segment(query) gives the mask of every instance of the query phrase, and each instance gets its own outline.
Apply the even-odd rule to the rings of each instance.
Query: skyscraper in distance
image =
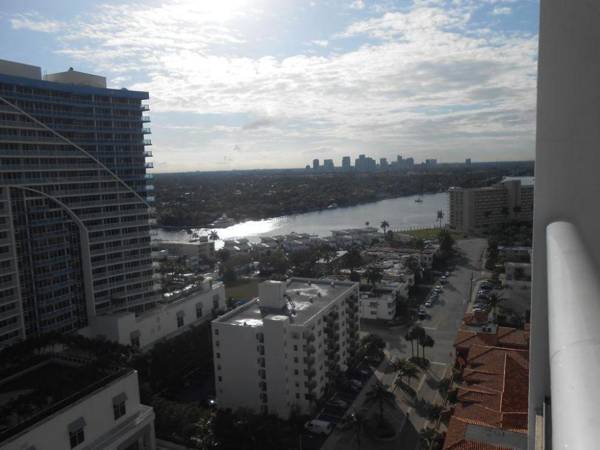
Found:
[[[351,168],[351,160],[350,156],[344,156],[342,159],[342,169],[345,170],[350,170]]]

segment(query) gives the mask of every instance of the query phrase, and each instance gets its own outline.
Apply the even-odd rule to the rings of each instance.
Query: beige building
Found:
[[[470,188],[450,187],[449,192],[449,207],[450,215],[449,224],[451,229],[467,233],[485,230],[487,227],[512,221],[533,221],[533,182],[528,179],[507,178],[501,182],[492,186],[480,188]]]
[[[259,284],[259,297],[212,321],[215,376],[217,404],[222,409],[236,409],[243,408],[258,412],[274,414],[287,419],[293,409],[305,414],[311,411],[337,373],[346,369],[349,361],[357,349],[359,340],[359,319],[358,302],[359,288],[358,283],[294,278],[286,282],[268,281]]]

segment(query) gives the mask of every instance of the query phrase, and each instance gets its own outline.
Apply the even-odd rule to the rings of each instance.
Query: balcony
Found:
[[[154,168],[153,163],[154,162],[146,162],[145,164],[145,168]]]
[[[150,139],[144,139],[143,141],[143,145],[147,145],[148,146],[152,145],[152,143]]]
[[[146,127],[145,127],[143,128],[142,129],[142,133],[145,134],[151,134],[151,129]]]
[[[308,358],[304,358],[304,363],[308,365],[309,367],[313,365],[315,362],[315,358],[313,357],[306,357]]]
[[[306,348],[306,353],[309,355],[314,354],[316,350],[314,346],[310,345],[309,344]]]
[[[142,123],[147,123],[151,122],[151,120],[149,116],[142,116],[142,120],[141,118]]]
[[[152,151],[144,151],[144,157],[153,157],[153,155]]]
[[[140,105],[140,111],[149,111],[150,109],[148,104],[144,104]]]
[[[600,391],[596,388],[600,364],[600,303],[598,299],[600,291],[600,280],[595,262],[574,225],[567,222],[553,222],[546,229],[548,297],[548,321],[552,432],[552,448],[597,448],[595,435],[600,426],[600,418],[597,413],[597,406],[600,402]]]

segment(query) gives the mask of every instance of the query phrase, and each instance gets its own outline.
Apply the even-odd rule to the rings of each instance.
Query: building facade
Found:
[[[225,290],[223,284],[206,281],[200,285],[187,287],[175,293],[165,294],[155,308],[140,314],[125,311],[111,314],[105,314],[94,317],[86,328],[81,329],[79,333],[90,338],[107,339],[125,345],[130,345],[145,351],[149,349],[158,341],[171,338],[212,319],[227,309]]]
[[[524,184],[518,179],[507,179],[495,185],[481,188],[470,188],[450,187],[449,192],[449,209],[450,213],[449,224],[451,229],[466,233],[482,231],[491,226],[512,221],[524,221],[531,222],[533,218],[533,183]]]
[[[90,373],[78,358],[55,355],[44,361],[0,381],[0,390],[3,400],[0,404],[0,409],[7,399],[12,400],[14,409],[11,413],[1,418],[0,447],[5,450],[40,449],[66,450],[71,449],[144,450],[156,449],[153,408],[140,403],[137,371],[130,369],[103,369]],[[54,397],[44,398],[44,404],[40,406],[34,394],[43,395],[54,388]],[[42,380],[51,375],[55,385],[62,387],[58,390]],[[22,389],[30,394],[14,398],[14,389]]]
[[[303,413],[309,413],[324,393],[327,385],[333,381],[339,372],[345,370],[359,343],[358,283],[302,279],[293,278],[285,282],[269,281],[259,284],[259,297],[212,321],[214,360],[217,404],[224,409],[234,409],[245,408],[258,413],[271,413],[287,419],[293,410]]]
[[[41,68],[0,60],[0,346],[9,345],[19,339],[52,331],[69,332],[82,328],[95,316],[122,310],[142,312],[157,304],[150,243],[150,207],[153,187],[145,170],[150,167],[146,124],[149,120],[142,112],[147,110],[148,93],[106,88],[105,78],[71,70],[41,77]]]

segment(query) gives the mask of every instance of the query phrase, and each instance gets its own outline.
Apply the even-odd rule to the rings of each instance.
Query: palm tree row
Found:
[[[419,370],[417,366],[411,362],[403,358],[398,360],[393,363],[393,370],[398,373],[398,377],[396,379],[394,384],[395,388],[400,387],[404,384],[404,380],[407,379],[409,385],[410,384],[410,380],[418,378]]]
[[[416,357],[420,357],[419,352],[419,347],[423,348],[422,349],[422,358],[425,359],[425,347],[433,347],[435,343],[434,339],[426,333],[426,331],[420,325],[416,325],[410,330],[409,330],[405,336],[405,339],[411,343],[411,355],[415,358],[414,346],[413,342],[416,341],[417,345]]]

